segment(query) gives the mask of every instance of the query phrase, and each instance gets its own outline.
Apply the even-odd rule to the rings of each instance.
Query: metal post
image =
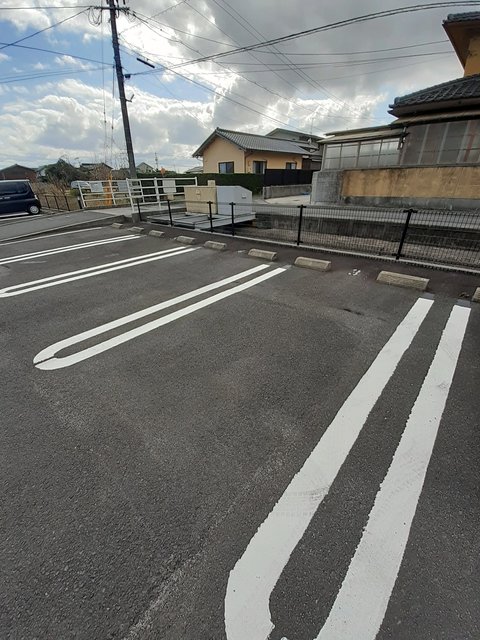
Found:
[[[54,194],[54,198],[55,204],[56,209],[59,210],[59,208],[57,196],[58,195]]]
[[[211,232],[213,233],[213,227],[212,208],[212,201],[208,201],[209,213],[210,231]]]
[[[234,225],[235,221],[234,216],[234,211],[235,203],[233,202],[230,203],[231,209],[231,216],[232,232],[232,236],[236,235],[235,234],[235,230]]]
[[[397,261],[401,257],[402,251],[408,230],[412,214],[418,212],[411,208],[409,209],[405,209],[403,212],[407,214],[404,226],[398,248],[395,258]]]
[[[138,199],[137,200],[136,205],[137,203],[138,217],[138,218],[139,223],[142,219],[141,216],[141,212],[140,203]]]
[[[170,200],[168,199],[168,195],[167,198],[167,204],[169,216],[170,221],[170,225],[173,226],[173,222],[171,208]]]
[[[67,195],[64,195],[65,199],[66,207],[69,212],[70,210],[69,203]]]
[[[112,37],[112,41],[116,71],[123,124],[125,136],[127,154],[128,158],[130,178],[137,178],[136,169],[128,112],[124,86],[124,78],[120,55],[117,27],[116,23],[117,11],[119,11],[118,0],[106,0],[109,8]]]
[[[86,205],[83,193],[82,187],[80,187],[79,190],[81,206],[80,208],[83,209],[87,208],[86,207]]]
[[[298,222],[297,241],[297,246],[299,246],[301,242],[301,235],[302,227],[303,215],[304,205],[302,204],[303,205],[299,205],[299,218]]]

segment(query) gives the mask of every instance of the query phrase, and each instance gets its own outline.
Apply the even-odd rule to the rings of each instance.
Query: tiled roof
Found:
[[[467,21],[480,20],[480,12],[469,12],[465,13],[448,14],[447,18],[443,23],[454,22],[460,22]]]
[[[307,153],[308,145],[302,146],[293,141],[234,131],[217,128],[197,150],[193,155],[197,158],[216,135],[231,142],[240,148],[245,150],[260,151],[267,151],[281,153],[287,153],[299,155],[303,155]]]
[[[480,98],[480,74],[476,74],[436,85],[396,98],[390,107],[395,114],[395,109],[412,106],[425,105],[432,103],[451,101],[456,101]]]

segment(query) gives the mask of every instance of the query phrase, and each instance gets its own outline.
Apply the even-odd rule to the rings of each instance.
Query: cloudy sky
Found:
[[[467,5],[443,8],[384,18],[292,40],[273,47],[223,57],[213,62],[185,64],[204,56],[369,13],[414,4],[405,0],[301,0],[133,0],[134,16],[120,15],[118,23],[124,72],[131,75],[126,84],[133,137],[137,164],[143,160],[154,166],[156,153],[159,166],[182,171],[199,163],[190,155],[216,126],[264,134],[278,126],[320,134],[339,129],[378,125],[389,121],[388,104],[397,96],[463,75],[462,69],[441,25],[447,13],[473,9]],[[0,0],[0,167],[15,163],[38,166],[62,157],[73,163],[103,160],[116,167],[126,164],[120,112],[112,66],[113,58],[107,13],[86,9],[83,0]],[[61,9],[31,9],[43,6],[68,6]],[[137,58],[147,59],[156,69],[141,64]]]

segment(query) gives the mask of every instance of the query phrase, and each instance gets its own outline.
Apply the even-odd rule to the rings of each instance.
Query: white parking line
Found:
[[[0,298],[11,297],[54,286],[119,270],[167,258],[197,250],[197,248],[178,247],[149,254],[142,255],[110,263],[103,264],[75,271],[65,273],[11,286],[0,290]]]
[[[202,287],[153,306],[60,341],[46,348],[36,355],[33,362],[39,369],[50,370],[66,367],[91,357],[125,342],[213,303],[257,284],[286,270],[279,268],[220,294],[209,298],[152,322],[146,324],[89,348],[63,358],[54,358],[58,352],[70,346],[78,344],[91,338],[142,318],[213,290],[227,285],[269,268],[269,265],[259,265],[235,275]]]
[[[447,322],[429,370],[416,400],[391,464],[375,500],[368,522],[340,590],[328,617],[316,640],[374,640],[381,626],[398,573],[432,453],[440,422],[446,403],[458,360],[471,309],[455,305]]]
[[[129,235],[119,237],[87,242],[54,249],[43,250],[0,259],[0,264],[8,264],[42,257],[89,248],[106,245],[119,242],[135,240],[141,238],[141,236]]]
[[[43,235],[39,235],[21,240],[17,240],[9,242],[0,242],[0,248],[4,246],[21,243],[41,240],[45,238],[74,234],[79,233],[83,233],[104,228],[99,226],[100,227],[95,227],[64,232],[47,234]]]
[[[244,553],[230,573],[225,599],[225,627],[228,640],[266,640],[274,627],[270,617],[269,601],[270,595],[291,555],[304,533],[318,507],[328,492],[364,425],[370,413],[419,329],[433,303],[430,299],[420,298],[415,303],[349,396],[298,473],[294,477],[285,491],[249,543]]]

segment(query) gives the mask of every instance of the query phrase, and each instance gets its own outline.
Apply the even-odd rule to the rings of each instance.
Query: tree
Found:
[[[55,184],[69,187],[71,182],[77,180],[82,180],[86,179],[85,173],[80,169],[75,167],[68,162],[61,158],[56,163],[46,166],[44,170],[46,179],[49,182]]]

